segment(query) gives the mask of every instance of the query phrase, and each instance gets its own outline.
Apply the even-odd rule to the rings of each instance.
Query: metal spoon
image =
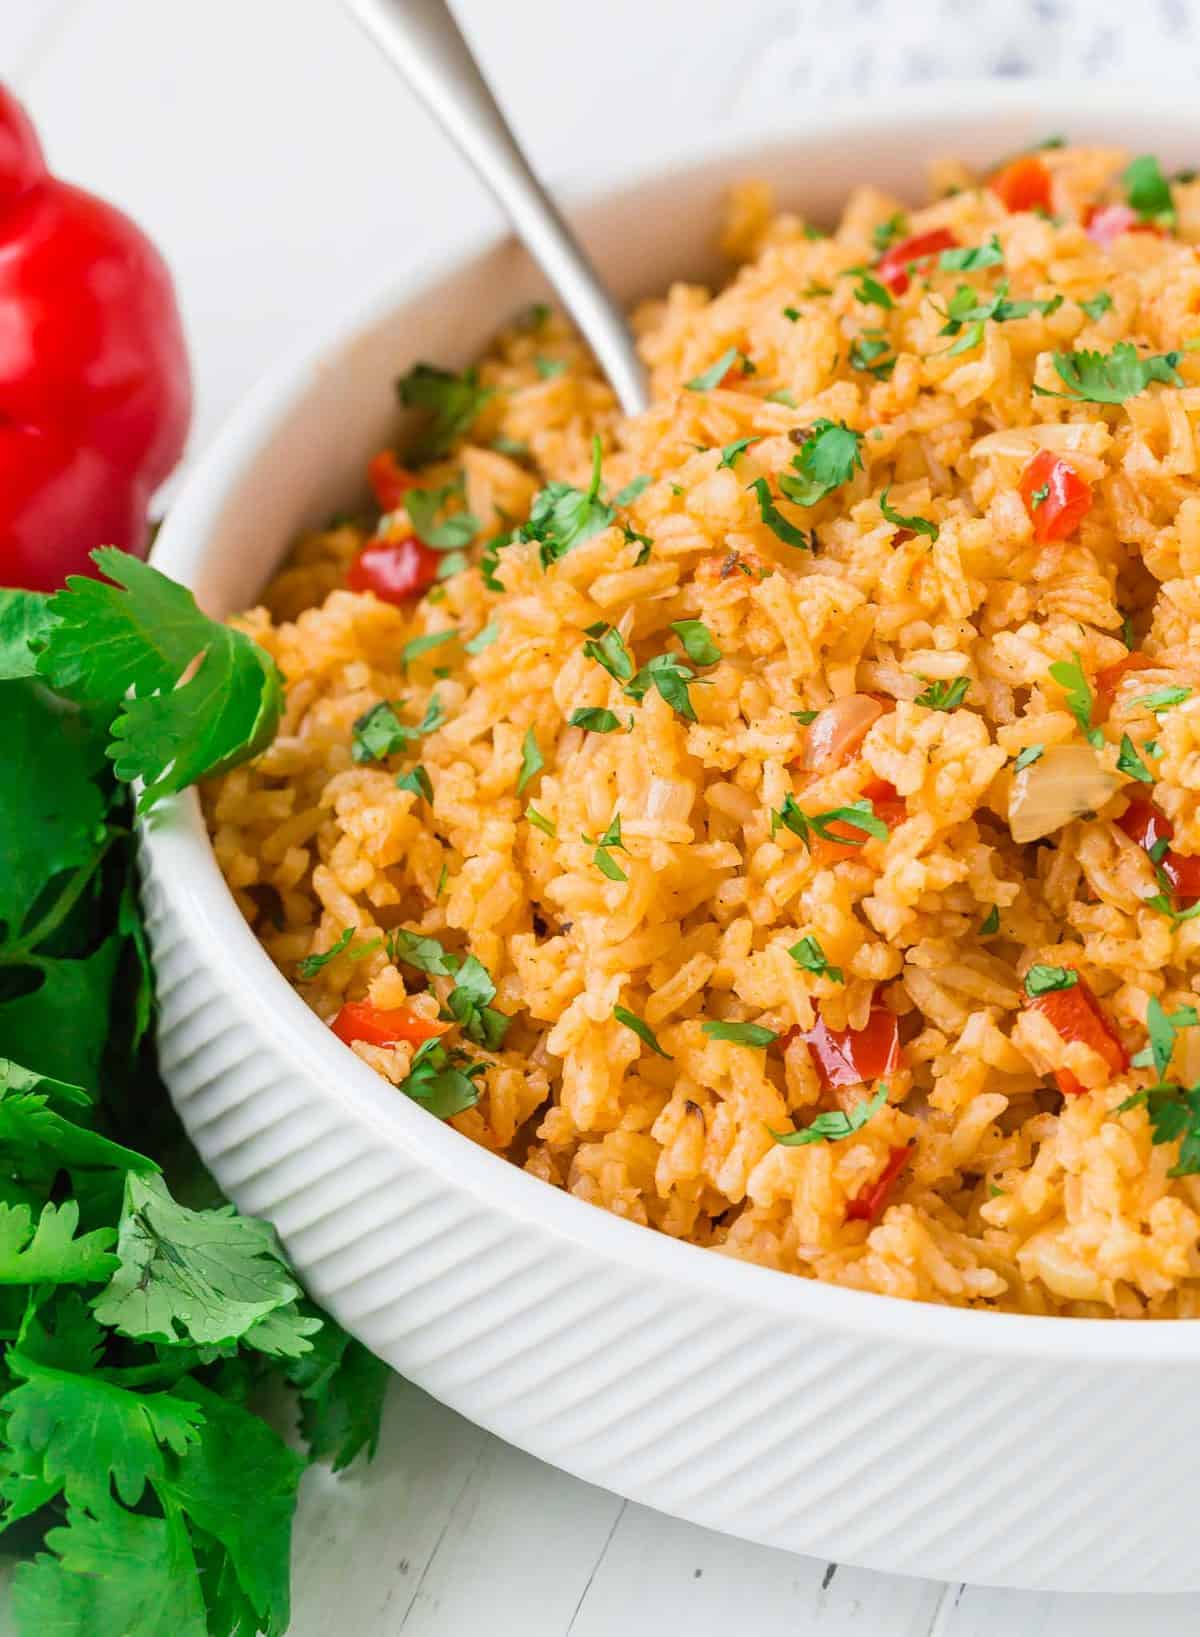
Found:
[[[538,262],[591,347],[626,413],[635,414],[648,407],[646,376],[622,312],[526,160],[444,0],[344,0],[351,13],[401,73],[496,196],[531,255]]]

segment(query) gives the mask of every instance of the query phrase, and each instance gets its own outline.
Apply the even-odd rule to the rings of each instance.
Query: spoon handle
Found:
[[[444,0],[345,0],[350,11],[397,68],[497,197],[527,248],[540,265],[592,349],[626,413],[639,413],[648,403],[645,375],[624,317],[553,202],[530,167]]]

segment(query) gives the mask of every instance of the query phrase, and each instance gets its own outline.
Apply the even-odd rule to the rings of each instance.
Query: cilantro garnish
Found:
[[[653,686],[668,705],[686,720],[697,721],[689,690],[690,685],[702,683],[707,679],[698,678],[690,666],[682,662],[677,655],[666,653],[652,657],[635,675],[624,690],[627,695],[640,703]]]
[[[889,833],[886,823],[875,815],[872,801],[865,797],[848,806],[834,808],[817,814],[809,814],[800,809],[793,795],[788,793],[781,808],[771,812],[770,828],[773,836],[781,826],[799,837],[810,850],[812,836],[845,845],[864,846],[869,836],[885,840]],[[830,826],[836,822],[859,834],[831,833]]]
[[[519,796],[528,784],[544,766],[544,760],[538,746],[535,729],[531,726],[525,734],[522,744],[521,766],[516,788]]]
[[[414,769],[396,776],[395,783],[398,788],[409,791],[431,803],[434,795],[430,778],[425,766],[418,764]]]
[[[1079,974],[1074,968],[1035,963],[1029,968],[1025,978],[1025,988],[1028,995],[1035,998],[1046,993],[1065,990],[1075,987],[1079,981]]]
[[[641,1019],[627,1009],[619,1005],[614,1008],[613,1015],[616,1020],[634,1032],[641,1041],[657,1054],[667,1060],[673,1060],[672,1056],[659,1043],[653,1030]]]
[[[793,394],[786,389],[776,389],[766,394],[766,401],[780,404],[792,408],[797,408],[797,401]]]
[[[564,482],[554,481],[546,485],[534,499],[529,519],[517,532],[518,540],[539,542],[539,559],[544,569],[612,523],[615,515],[613,507],[600,500],[602,446],[598,436],[592,436],[593,463],[589,489],[581,491]]]
[[[1031,510],[1037,510],[1040,506],[1044,504],[1049,497],[1050,489],[1050,484],[1046,482],[1038,488],[1034,490],[1030,497]]]
[[[845,1139],[857,1132],[883,1107],[887,1096],[887,1088],[882,1083],[870,1099],[863,1099],[847,1114],[840,1110],[828,1111],[817,1115],[807,1127],[792,1132],[780,1133],[768,1128],[774,1141],[781,1146],[801,1146]]]
[[[819,976],[826,976],[833,982],[844,983],[844,973],[842,969],[829,963],[818,938],[814,935],[807,935],[789,948],[788,953],[792,960],[802,969]]]
[[[783,316],[790,322],[794,323],[801,317],[801,311],[793,306],[787,305],[782,310]]]
[[[118,780],[145,782],[137,807],[144,812],[162,797],[234,766],[263,750],[275,734],[283,704],[283,684],[273,660],[249,637],[203,615],[190,592],[151,567],[114,548],[102,547],[91,555],[109,582],[72,576],[65,590],[48,599],[36,638],[35,673],[52,689],[79,704],[99,710],[111,724],[112,743],[107,748]]]
[[[1045,300],[1009,300],[1007,281],[1000,281],[990,299],[980,301],[976,290],[966,285],[960,285],[945,308],[946,320],[938,334],[959,337],[946,351],[945,356],[952,357],[973,349],[982,342],[987,321],[1001,323],[1038,313],[1048,317],[1062,305],[1064,299],[1060,294]]]
[[[1101,747],[1104,742],[1103,731],[1092,726],[1093,697],[1077,651],[1071,661],[1056,661],[1049,666],[1049,675],[1065,690],[1067,706],[1084,736],[1094,749]]]
[[[979,931],[982,936],[990,936],[996,934],[999,930],[1000,923],[998,906],[992,905],[980,926]]]
[[[589,640],[583,644],[583,653],[598,663],[618,681],[629,682],[633,677],[635,668],[632,656],[619,632],[604,622],[588,628]]]
[[[469,1039],[491,1050],[497,1050],[512,1019],[489,1006],[496,993],[495,984],[487,970],[474,955],[460,956],[445,949],[438,939],[399,928],[388,937],[388,951],[391,958],[432,976],[453,977],[456,983],[448,995],[442,1016],[459,1024]]]
[[[525,808],[525,816],[531,824],[553,839],[557,836],[556,825],[530,804]]]
[[[1079,305],[1088,317],[1094,322],[1100,319],[1113,306],[1113,297],[1106,291],[1100,291],[1095,296],[1081,300]]]
[[[472,656],[476,655],[496,641],[500,634],[500,626],[498,622],[493,621],[484,626],[475,636],[464,643],[464,650]]]
[[[1177,1164],[1168,1171],[1170,1177],[1179,1177],[1200,1173],[1200,1082],[1189,1088],[1176,1084],[1160,1084],[1135,1093],[1118,1105],[1117,1113],[1139,1105],[1146,1106],[1151,1126],[1152,1142],[1156,1145],[1174,1141],[1181,1142]]]
[[[323,952],[308,955],[297,962],[297,976],[304,981],[309,981],[314,977],[331,961],[339,954],[346,950],[354,935],[355,929],[348,926],[333,944]]]
[[[408,1076],[399,1083],[398,1089],[421,1104],[438,1119],[449,1119],[475,1105],[480,1094],[474,1080],[486,1071],[484,1063],[472,1062],[462,1049],[448,1048],[437,1039],[429,1039],[422,1043],[412,1057]]]
[[[505,435],[499,435],[491,440],[490,446],[492,450],[513,460],[527,460],[531,453],[529,445],[524,441],[513,439]]]
[[[493,396],[493,390],[479,387],[476,369],[468,369],[460,376],[431,365],[420,363],[397,382],[397,391],[402,405],[428,412],[431,419],[411,450],[411,458],[419,463],[446,453],[457,440],[467,434],[484,406]]]
[[[552,358],[538,354],[534,359],[535,370],[540,380],[546,381],[558,378],[565,372],[568,366],[565,360]]]
[[[893,297],[884,285],[867,272],[859,269],[846,269],[847,272],[857,273],[859,280],[853,291],[855,299],[863,305],[875,305],[885,310],[893,309],[895,305]]]
[[[702,1024],[702,1032],[711,1039],[720,1040],[762,1050],[778,1038],[776,1032],[763,1026],[747,1023],[716,1021],[707,1021]]]
[[[781,493],[795,504],[810,507],[853,477],[854,471],[863,469],[861,449],[863,434],[850,428],[844,423],[822,418],[814,422],[791,465],[799,476],[786,475],[778,480]]]
[[[761,440],[761,436],[752,435],[735,441],[723,447],[721,451],[721,458],[718,463],[717,470],[724,468],[734,469],[736,461],[741,454],[752,444]]]
[[[699,665],[714,665],[720,661],[721,653],[708,628],[702,621],[691,619],[672,622],[670,627],[680,638],[689,659]]]
[[[889,380],[894,370],[898,359],[891,351],[891,344],[884,336],[864,332],[851,342],[848,356],[851,367],[861,372],[868,373],[878,380]]]
[[[383,700],[356,720],[352,728],[351,754],[356,763],[378,761],[407,748],[418,739],[435,730],[444,720],[444,711],[436,692],[430,698],[422,722],[415,727],[401,723],[394,706]]]
[[[993,233],[983,246],[957,247],[944,250],[939,254],[938,265],[941,271],[968,272],[1003,264],[1004,254],[997,236]]]
[[[1165,1080],[1173,1053],[1177,1034],[1200,1023],[1200,1015],[1192,1005],[1184,1005],[1171,1014],[1166,1013],[1157,997],[1152,996],[1147,1004],[1146,1023],[1149,1045],[1130,1059],[1133,1067],[1153,1067],[1160,1082]]]
[[[1041,744],[1033,744],[1022,749],[1015,759],[1013,765],[1014,771],[1018,772],[1031,765],[1039,759],[1045,752],[1045,746]]]
[[[1123,173],[1121,178],[1128,202],[1142,220],[1167,229],[1173,228],[1176,221],[1176,213],[1170,186],[1161,169],[1158,159],[1152,155],[1141,155],[1134,158]]]
[[[812,549],[812,542],[802,529],[798,528],[785,517],[772,499],[766,479],[761,477],[754,480],[749,486],[756,496],[761,520],[783,542],[798,549]]]
[[[652,477],[646,473],[636,476],[613,496],[613,504],[618,507],[628,507],[638,498],[653,481]]]
[[[612,850],[617,849],[629,853],[621,838],[621,826],[619,813],[614,815],[607,828],[599,838],[594,839],[586,835],[581,836],[585,843],[594,847],[593,862],[608,879],[619,882],[626,882],[628,877],[612,856]]]
[[[707,369],[692,379],[684,383],[686,389],[693,391],[709,391],[718,387],[728,372],[738,361],[741,355],[737,346],[731,346]]]
[[[930,683],[928,687],[915,697],[915,703],[930,710],[948,712],[961,706],[971,686],[971,678],[959,677],[951,681],[939,680]]]
[[[1121,737],[1116,769],[1127,776],[1148,784],[1154,783],[1154,776],[1139,756],[1127,732]]]
[[[1126,340],[1117,343],[1109,354],[1086,350],[1051,354],[1054,368],[1068,390],[1063,394],[1035,385],[1033,389],[1036,394],[1073,398],[1096,403],[1120,404],[1138,394],[1155,381],[1178,387],[1184,385],[1176,367],[1184,354],[1179,351],[1139,358],[1133,344]]]
[[[816,718],[819,713],[816,709],[802,709],[790,712],[796,721],[805,726],[810,725]]]
[[[605,734],[617,731],[620,727],[620,721],[614,712],[605,708],[583,707],[574,710],[569,718],[569,725],[579,727],[587,731]]]
[[[875,225],[872,231],[872,243],[877,252],[881,254],[889,248],[891,244],[904,237],[907,230],[908,217],[903,210],[898,210],[889,217]]]
[[[890,484],[883,492],[880,498],[880,510],[885,519],[894,525],[928,537],[935,542],[939,535],[939,526],[932,521],[916,515],[907,515],[901,514],[889,505]]]
[[[1161,714],[1191,698],[1192,688],[1184,686],[1167,686],[1151,692],[1134,700],[1132,704],[1142,706],[1156,714]]]
[[[456,628],[417,636],[403,645],[400,652],[401,669],[406,670],[410,662],[424,654],[457,638],[459,634]]]
[[[425,544],[438,551],[460,551],[471,543],[479,528],[478,520],[466,509],[444,516],[440,522],[434,521],[450,501],[463,499],[464,480],[461,474],[456,480],[435,490],[409,489],[404,496],[404,504],[415,532]]]

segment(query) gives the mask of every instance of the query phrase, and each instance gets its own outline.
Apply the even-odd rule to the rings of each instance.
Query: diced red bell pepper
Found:
[[[378,505],[383,513],[389,513],[402,505],[405,493],[418,484],[417,475],[400,465],[394,451],[386,449],[373,456],[368,465],[367,472],[368,480]]]
[[[1173,825],[1153,803],[1143,798],[1135,798],[1117,822],[1118,826],[1138,845],[1151,855],[1159,843],[1173,839]],[[1200,856],[1179,854],[1168,847],[1156,860],[1182,908],[1200,898]]]
[[[845,1221],[860,1220],[872,1223],[880,1217],[885,1209],[892,1186],[906,1166],[913,1152],[913,1144],[906,1144],[890,1148],[888,1160],[878,1178],[872,1183],[866,1185],[846,1203]]]
[[[1051,178],[1049,170],[1039,157],[1031,154],[1018,157],[990,177],[987,185],[998,197],[1009,212],[1015,213],[1039,209],[1049,212],[1051,208]]]
[[[1033,522],[1036,542],[1043,544],[1067,538],[1074,532],[1092,505],[1092,487],[1068,462],[1047,449],[1042,449],[1023,470],[1018,486],[1028,514]]]
[[[1087,236],[1103,249],[1108,249],[1126,232],[1148,232],[1162,237],[1162,230],[1154,223],[1143,220],[1132,207],[1123,203],[1089,207],[1084,217],[1084,225]]]
[[[373,592],[380,600],[395,604],[402,604],[424,593],[436,580],[441,559],[440,554],[427,546],[414,535],[395,540],[373,539],[362,548],[352,562],[347,573],[347,586],[354,592]]]
[[[867,1023],[862,1029],[831,1030],[820,1017],[815,1026],[803,1036],[808,1045],[824,1089],[857,1085],[877,1079],[896,1070],[902,1062],[897,1016],[884,1006],[872,1006]]]
[[[1110,665],[1097,670],[1094,680],[1096,695],[1107,704],[1111,703],[1120,684],[1125,675],[1133,671],[1151,668],[1157,663],[1149,656],[1138,650],[1132,650],[1124,657]]]
[[[1029,1007],[1045,1016],[1066,1043],[1081,1042],[1100,1055],[1114,1074],[1122,1073],[1128,1066],[1128,1055],[1087,983],[1081,977],[1070,989],[1051,991],[1028,1000]],[[1088,1089],[1067,1069],[1055,1073],[1059,1089],[1065,1095],[1080,1095]]]
[[[381,1008],[365,1002],[346,1002],[341,1008],[331,1026],[338,1038],[348,1045],[358,1041],[385,1047],[402,1042],[419,1045],[444,1033],[445,1026],[421,1017],[406,1007]]]
[[[959,241],[949,229],[939,228],[922,234],[915,235],[892,246],[881,256],[875,270],[881,282],[894,294],[902,294],[910,287],[910,265],[922,263],[941,251],[957,247]]]

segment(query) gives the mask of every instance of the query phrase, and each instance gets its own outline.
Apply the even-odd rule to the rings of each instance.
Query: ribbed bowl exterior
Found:
[[[194,796],[174,800],[142,828],[144,894],[158,979],[162,1073],[190,1134],[226,1192],[245,1210],[271,1219],[312,1295],[397,1370],[471,1419],[556,1466],[666,1512],[763,1543],[892,1572],[1030,1588],[1172,1593],[1200,1588],[1193,1519],[1200,1514],[1200,1431],[1189,1404],[1200,1375],[1200,1327],[1040,1319],[919,1307],[775,1274],[656,1236],[552,1190],[444,1128],[345,1051],[276,972],[239,915],[216,867]],[[391,377],[415,357],[467,361],[497,321],[545,289],[515,246],[500,245],[399,290],[325,337],[265,383],[183,487],[153,557],[218,615],[250,603],[295,532],[346,498],[363,457],[391,434]],[[896,97],[887,111],[833,109],[788,139],[703,156],[588,208],[580,219],[602,269],[622,296],[661,286],[680,269],[703,272],[726,181],[765,175],[782,197],[825,216],[862,177],[914,194],[927,157],[951,150],[978,164],[1053,129],[1160,153],[1168,168],[1196,162],[1200,133],[1195,111],[1109,92],[1094,106],[1085,88],[987,86]]]

